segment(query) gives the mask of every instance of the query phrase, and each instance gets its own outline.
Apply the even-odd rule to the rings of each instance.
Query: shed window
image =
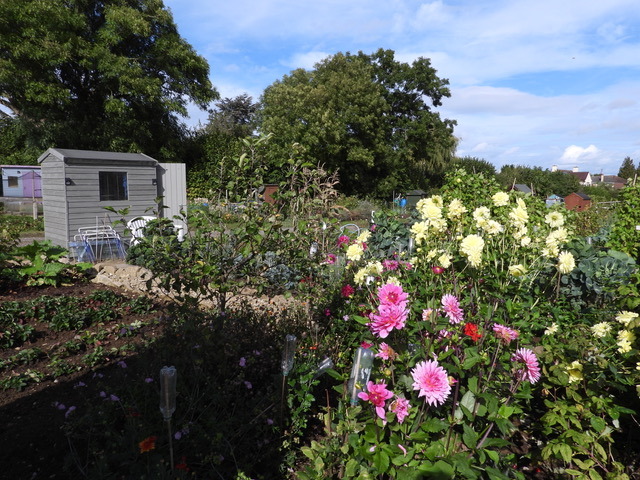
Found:
[[[10,187],[18,187],[19,185],[18,177],[16,176],[8,176],[7,182],[7,186]]]
[[[99,179],[100,201],[107,201],[128,200],[127,172],[99,172]]]

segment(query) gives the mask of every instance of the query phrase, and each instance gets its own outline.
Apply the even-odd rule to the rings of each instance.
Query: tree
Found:
[[[456,157],[454,161],[455,168],[463,168],[467,173],[474,174],[483,173],[487,177],[491,178],[496,176],[496,170],[494,165],[484,159],[468,156],[463,157]]]
[[[636,168],[633,159],[627,156],[623,161],[619,170],[618,176],[626,180],[633,179],[636,173]],[[640,164],[639,167],[640,169]]]
[[[577,178],[572,175],[559,171],[553,172],[537,167],[532,168],[524,166],[505,165],[497,175],[497,179],[504,188],[509,188],[516,184],[524,184],[532,188],[536,195],[545,197],[554,194],[564,197],[573,192],[579,191],[581,187]]]
[[[453,132],[454,121],[443,120],[432,108],[441,105],[442,98],[450,96],[447,80],[438,78],[428,59],[419,58],[411,65],[394,60],[394,51],[381,49],[369,56],[361,52],[356,55],[339,53],[320,62],[310,72],[299,68],[267,88],[261,99],[261,131],[275,134],[269,153],[275,167],[280,167],[287,158],[293,144],[297,144],[310,162],[323,165],[332,172],[339,171],[341,192],[348,194],[386,196],[395,191],[426,186],[441,174],[452,158],[456,142]]]
[[[0,4],[0,103],[4,114],[17,120],[26,133],[28,143],[42,149],[49,146],[130,151],[140,151],[166,159],[174,158],[185,129],[177,115],[186,115],[189,100],[204,109],[217,95],[208,78],[208,65],[178,33],[171,14],[164,6],[162,0],[3,0]]]
[[[216,102],[214,110],[210,113],[208,124],[194,132],[192,138],[199,151],[193,155],[185,159],[187,163],[187,177],[189,188],[188,194],[192,198],[196,197],[223,200],[227,198],[229,191],[229,184],[234,181],[236,164],[235,159],[241,155],[246,146],[244,140],[251,136],[256,128],[256,115],[259,104],[253,102],[252,97],[245,93],[234,98],[225,98]]]
[[[233,98],[225,98],[216,102],[215,108],[209,116],[209,124],[204,128],[208,131],[214,130],[231,135],[236,138],[246,137],[252,135],[257,125],[257,120],[256,115],[259,107],[259,103],[254,103],[252,97],[245,93]]]

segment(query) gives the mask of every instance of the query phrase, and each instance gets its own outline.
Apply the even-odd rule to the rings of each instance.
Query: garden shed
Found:
[[[422,190],[418,189],[417,190],[413,190],[406,193],[405,198],[406,196],[406,207],[415,208],[418,202],[422,199],[426,197],[426,192]]]
[[[588,209],[591,205],[591,199],[587,194],[575,192],[570,194],[564,198],[564,202],[567,209],[570,210],[582,211]]]
[[[41,198],[41,180],[40,167],[36,166],[12,165],[0,165],[1,178],[0,191],[0,196],[22,198]]]
[[[54,244],[68,248],[80,228],[110,225],[120,218],[104,208],[111,207],[117,210],[129,208],[126,220],[149,214],[157,209],[156,198],[162,196],[165,207],[159,216],[171,218],[186,207],[186,176],[184,164],[163,164],[144,154],[50,148],[37,159],[41,166],[45,237]],[[125,227],[120,225],[115,228],[122,234]]]

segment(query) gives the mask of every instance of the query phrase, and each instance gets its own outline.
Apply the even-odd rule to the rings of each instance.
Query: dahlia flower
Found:
[[[447,372],[434,360],[418,362],[412,370],[413,389],[419,391],[418,397],[424,397],[427,404],[437,406],[441,405],[447,398],[450,395],[451,389]]]
[[[445,313],[449,319],[450,323],[455,324],[460,323],[464,318],[464,313],[460,307],[458,299],[453,295],[447,294],[442,297],[441,302]]]
[[[512,363],[513,362],[525,364],[519,368],[516,373],[516,378],[521,381],[528,381],[533,384],[539,380],[541,375],[537,358],[535,354],[532,350],[525,348],[520,348],[515,352],[511,358]]]
[[[387,386],[385,383],[375,384],[370,380],[367,384],[367,392],[359,392],[358,397],[363,400],[368,401],[375,406],[376,414],[385,421],[386,417],[384,409],[385,402],[394,395],[392,391],[387,390]]]

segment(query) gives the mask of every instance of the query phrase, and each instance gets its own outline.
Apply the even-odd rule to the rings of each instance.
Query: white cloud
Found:
[[[558,161],[561,163],[574,163],[578,165],[587,162],[596,158],[600,152],[598,148],[594,145],[590,145],[585,148],[575,145],[571,145],[565,149],[563,154]]]
[[[290,0],[240,0],[224,4],[209,0],[164,0],[172,9],[181,34],[210,62],[213,82],[225,98],[246,92],[258,99],[263,89],[295,68],[312,68],[315,63],[339,51],[374,51],[381,47],[395,50],[396,59],[410,63],[419,56],[430,58],[440,77],[450,79],[452,98],[444,99],[444,106],[438,109],[443,117],[458,120],[459,155],[478,154],[498,166],[508,163],[548,166],[561,161],[590,163],[608,173],[616,173],[624,156],[640,159],[640,102],[640,83],[638,76],[640,10],[636,0],[610,0],[598,2],[543,0],[488,0],[480,3],[474,0],[325,0],[321,2],[302,2]]]

